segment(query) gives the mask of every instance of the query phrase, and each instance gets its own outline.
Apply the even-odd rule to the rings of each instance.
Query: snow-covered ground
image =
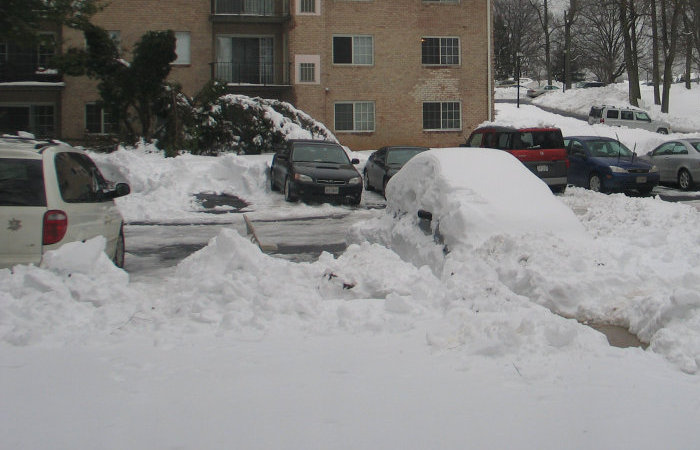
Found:
[[[441,246],[396,214],[403,188],[390,186],[388,209],[361,211],[369,218],[347,230],[351,244],[340,258],[325,253],[315,262],[295,263],[264,254],[245,236],[225,228],[208,246],[152,279],[134,279],[108,262],[100,239],[66,246],[47,258],[42,267],[22,266],[0,272],[0,448],[25,449],[351,449],[500,448],[507,449],[695,448],[700,438],[700,238],[698,210],[688,205],[620,195],[603,195],[572,187],[556,199],[556,214],[574,221],[575,234],[523,232],[515,223],[470,242],[468,230],[446,230],[462,238],[445,256]],[[208,191],[235,194],[251,203],[249,209],[272,216],[347,213],[348,207],[285,204],[278,193],[270,193],[266,173],[270,156],[179,157],[166,160],[156,153],[132,149],[95,157],[99,165],[120,173],[131,183],[132,194],[117,201],[128,221],[210,221],[225,215],[202,215],[191,194]],[[534,106],[497,105],[497,121],[503,124],[554,124],[568,134],[618,135],[625,144],[642,154],[664,138],[641,130],[612,129],[542,112]],[[650,345],[647,349],[610,347],[604,337],[581,321],[615,324],[629,329]],[[472,208],[499,201],[459,192],[456,198]],[[441,206],[453,199],[436,198]]]
[[[668,114],[661,113],[661,107],[654,104],[653,86],[640,86],[642,97],[639,103],[639,107],[648,111],[652,118],[669,122],[674,129],[683,130],[696,130],[700,133],[700,84],[692,82],[690,90],[686,89],[684,83],[676,83],[671,85]],[[591,106],[604,104],[624,107],[630,105],[628,97],[628,86],[626,82],[622,82],[602,87],[553,91],[532,100],[533,104],[587,116],[590,110]],[[517,99],[517,88],[496,88],[495,99]],[[520,96],[526,98],[527,89],[520,88]],[[561,82],[557,86],[562,87]]]

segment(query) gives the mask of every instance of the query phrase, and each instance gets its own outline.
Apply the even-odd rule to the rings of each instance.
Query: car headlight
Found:
[[[652,166],[649,171],[650,173],[654,173],[659,172],[659,170],[657,166],[653,165]]]
[[[296,181],[303,182],[313,182],[313,179],[309,176],[303,174],[295,173],[294,178]]]
[[[614,173],[628,173],[628,170],[625,169],[618,166],[610,166],[610,170]]]
[[[354,177],[348,180],[348,184],[352,184],[352,185],[361,183],[361,177]]]

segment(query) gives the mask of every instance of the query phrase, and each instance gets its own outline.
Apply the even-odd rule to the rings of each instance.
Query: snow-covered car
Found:
[[[676,183],[683,190],[688,190],[694,188],[700,179],[700,139],[680,139],[672,141],[666,142],[660,145],[646,155],[646,158],[653,164],[659,168],[660,177],[660,181],[664,183]]]
[[[652,119],[648,113],[640,109],[629,107],[620,107],[608,105],[593,105],[589,112],[588,123],[592,125],[597,123],[613,126],[624,126],[630,128],[638,128],[663,134],[667,134],[671,132],[671,127],[669,123],[664,121]]]
[[[559,87],[554,85],[546,85],[541,87],[528,89],[526,95],[531,98],[535,98],[546,93],[554,91],[559,90]]]
[[[476,246],[492,236],[500,234],[519,235],[533,233],[568,236],[585,234],[582,226],[572,211],[556,197],[545,183],[509,153],[493,149],[460,147],[428,150],[413,157],[387,184],[387,209],[390,214],[412,221],[418,226],[420,222],[429,220],[431,229],[448,248],[467,245]]]
[[[309,140],[289,140],[281,147],[277,149],[272,161],[270,171],[270,188],[274,191],[282,189],[286,201],[292,202],[298,199],[343,202],[355,205],[360,204],[362,192],[362,179],[360,174],[353,165],[360,163],[358,159],[350,159],[343,147],[334,142]]]
[[[1,137],[0,145],[0,268],[7,268],[19,264],[39,264],[45,252],[56,249],[66,243],[87,240],[101,235],[106,238],[105,252],[118,267],[123,267],[125,250],[122,217],[112,199],[129,194],[130,189],[127,183],[119,183],[112,187],[104,178],[95,164],[85,152],[65,144],[48,141],[7,137]]]

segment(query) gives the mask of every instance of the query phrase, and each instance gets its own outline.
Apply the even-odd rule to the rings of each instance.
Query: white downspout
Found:
[[[488,121],[493,121],[493,116],[492,112],[493,108],[493,93],[492,78],[493,80],[492,71],[492,59],[491,55],[492,51],[492,19],[491,0],[487,0],[487,12],[486,16],[487,20],[487,72],[488,78],[487,83],[488,91],[487,95],[488,99]]]

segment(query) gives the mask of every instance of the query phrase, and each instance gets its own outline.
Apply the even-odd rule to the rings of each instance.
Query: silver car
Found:
[[[660,182],[665,183],[677,183],[681,189],[686,190],[694,188],[696,180],[700,180],[700,138],[695,139],[680,139],[663,143],[647,154],[646,156],[653,164],[657,166],[660,172]]]

